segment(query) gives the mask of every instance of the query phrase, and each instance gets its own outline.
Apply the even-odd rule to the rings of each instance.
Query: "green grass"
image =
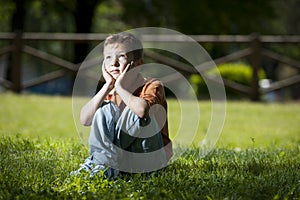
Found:
[[[0,135],[14,135],[19,134],[26,137],[35,138],[68,138],[72,137],[77,138],[76,130],[74,124],[72,112],[72,102],[70,98],[29,95],[23,95],[19,96],[8,93],[0,95],[1,100],[0,109],[1,109],[0,122]]]
[[[214,150],[204,158],[199,157],[200,149],[196,146],[190,149],[162,171],[150,174],[138,174],[118,178],[114,180],[106,180],[101,176],[90,179],[85,173],[78,177],[69,176],[70,171],[76,169],[83,159],[88,156],[88,150],[85,145],[81,143],[76,130],[72,114],[72,99],[64,97],[53,97],[30,95],[19,96],[7,93],[0,95],[1,102],[0,129],[0,199],[300,199],[300,103],[269,104],[242,102],[227,102],[227,108],[226,119],[222,133]],[[201,110],[201,120],[195,141],[201,140],[208,127],[210,116],[210,102],[206,101],[199,102]],[[169,104],[170,131],[173,138],[180,122],[180,111],[176,102],[170,99]],[[183,128],[187,132],[192,125],[188,124]],[[187,103],[186,108],[193,110],[192,104]]]

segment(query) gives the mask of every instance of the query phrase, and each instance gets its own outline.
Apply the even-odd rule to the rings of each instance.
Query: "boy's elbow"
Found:
[[[149,116],[149,110],[148,105],[143,107],[142,107],[138,110],[137,115],[141,118],[145,118]]]
[[[91,123],[87,122],[82,122],[80,123],[84,126],[91,126]]]
[[[141,112],[137,113],[137,114],[139,118],[143,118],[147,117],[147,114],[143,112]]]
[[[91,120],[90,120],[85,117],[81,116],[80,119],[80,123],[84,126],[90,126],[91,124]]]

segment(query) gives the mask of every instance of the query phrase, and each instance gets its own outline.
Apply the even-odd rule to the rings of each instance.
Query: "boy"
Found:
[[[120,172],[148,172],[156,170],[166,166],[172,155],[172,144],[168,132],[167,109],[167,104],[163,85],[158,79],[146,79],[142,77],[140,70],[143,63],[143,47],[140,40],[132,34],[124,32],[107,37],[104,43],[102,71],[105,82],[103,86],[87,104],[82,109],[80,115],[80,122],[86,126],[91,126],[89,141],[90,149],[90,157],[85,160],[78,170],[71,173],[78,174],[83,170],[90,172],[92,177],[102,170],[107,178],[111,178],[117,176]]]

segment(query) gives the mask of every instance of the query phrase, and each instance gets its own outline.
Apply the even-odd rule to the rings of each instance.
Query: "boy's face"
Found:
[[[106,46],[105,47],[103,52],[104,56],[104,65],[108,73],[112,75],[115,80],[123,71],[130,62],[135,60],[134,59],[132,53],[128,53],[128,49],[122,44],[117,43],[113,44],[109,44]]]

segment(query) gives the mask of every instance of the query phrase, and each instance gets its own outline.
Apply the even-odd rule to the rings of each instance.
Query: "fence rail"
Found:
[[[73,63],[64,59],[32,47],[25,44],[28,41],[63,41],[80,43],[99,42],[104,40],[109,34],[88,33],[90,34],[66,33],[8,33],[0,32],[0,40],[10,41],[8,45],[0,48],[0,56],[10,54],[12,63],[11,67],[12,79],[8,80],[0,76],[0,85],[6,88],[18,93],[25,89],[65,76],[67,72],[77,73],[80,63]],[[259,86],[258,71],[261,67],[263,58],[268,58],[295,68],[300,70],[300,61],[271,51],[263,48],[263,44],[267,43],[278,44],[300,44],[300,36],[272,35],[261,35],[254,34],[250,35],[188,35],[195,41],[202,43],[218,43],[247,44],[249,47],[232,53],[222,57],[214,59],[214,62],[204,63],[202,67],[203,71],[207,70],[216,65],[237,60],[245,57],[249,58],[252,68],[252,83],[250,87],[225,79],[223,81],[225,86],[246,95],[251,99],[255,101],[260,99],[261,94],[266,93],[296,84],[300,83],[300,75],[298,74],[280,81],[272,83],[269,88],[262,90]],[[22,82],[21,72],[22,66],[21,53],[28,54],[44,61],[51,63],[60,67],[58,70],[48,73],[25,82]],[[166,64],[176,69],[189,74],[198,73],[198,71],[184,63],[154,52],[147,49],[144,55],[161,63]],[[179,35],[142,35],[142,41],[161,42],[190,42],[186,38]],[[98,78],[91,74],[86,73],[86,76]]]

